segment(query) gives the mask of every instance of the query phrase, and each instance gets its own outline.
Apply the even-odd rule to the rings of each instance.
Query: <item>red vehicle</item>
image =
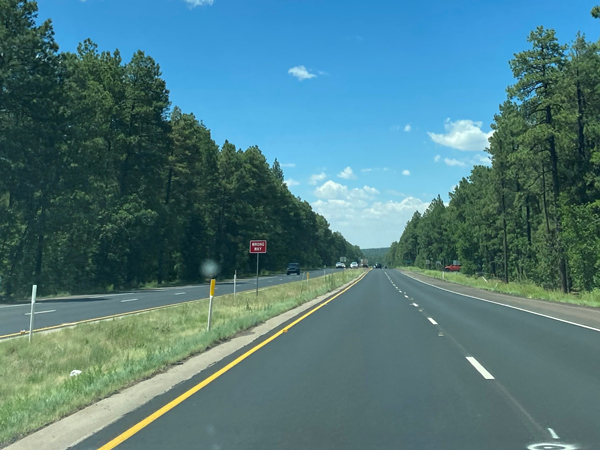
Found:
[[[460,271],[461,267],[460,265],[456,264],[452,264],[447,266],[446,266],[444,270],[447,272],[456,272]]]

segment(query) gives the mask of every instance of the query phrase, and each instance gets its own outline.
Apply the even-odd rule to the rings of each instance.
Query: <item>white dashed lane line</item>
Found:
[[[34,314],[38,314],[51,313],[57,311],[55,310],[48,310],[44,311],[38,311],[34,312]],[[24,315],[29,316],[27,315],[31,315],[31,313],[25,313]]]
[[[438,325],[438,323],[432,318],[428,317],[428,320],[434,325]]]
[[[484,378],[485,379],[489,380],[493,380],[495,378],[473,357],[466,357],[466,358]]]
[[[135,298],[133,299],[129,299],[121,300],[121,303],[128,302],[136,301],[139,299]]]

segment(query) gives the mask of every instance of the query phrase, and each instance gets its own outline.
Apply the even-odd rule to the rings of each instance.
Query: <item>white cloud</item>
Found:
[[[318,174],[313,174],[309,179],[308,184],[311,185],[316,185],[320,182],[324,180],[327,176],[325,172],[322,172]]]
[[[405,169],[405,170],[402,171],[402,175],[407,176],[408,176],[412,173],[410,171]]]
[[[329,75],[329,73],[325,71],[321,71],[319,70],[316,72],[320,75],[324,75],[325,76]]]
[[[350,189],[346,186],[331,180],[329,180],[315,189],[314,194],[317,198],[327,200],[335,199],[349,201],[358,204],[366,204],[364,202],[373,198],[380,193],[377,189],[366,185],[361,188]]]
[[[300,185],[300,182],[297,181],[290,178],[290,179],[285,180],[284,183],[289,187]]]
[[[376,188],[370,187],[366,185],[364,187],[363,185],[363,190],[368,194],[375,195],[380,193]]]
[[[315,210],[326,217],[334,230],[339,231],[352,243],[365,248],[384,247],[399,239],[406,224],[416,210],[423,212],[429,204],[413,197],[407,197],[400,201],[376,201],[371,203],[364,201],[359,203],[347,198],[327,199],[320,199],[311,205]],[[378,232],[372,232],[375,227]]]
[[[408,125],[405,125],[404,130],[406,132],[410,132],[412,128],[410,124],[406,124]]]
[[[436,162],[436,163],[440,161],[441,157],[440,155],[436,155],[434,158],[434,162]]]
[[[402,128],[401,127],[400,125],[393,125],[395,126],[391,126],[390,129],[392,131],[398,131]]]
[[[284,163],[280,164],[281,167],[286,168],[292,168],[296,166],[296,164],[294,163]]]
[[[318,198],[327,199],[346,198],[348,195],[348,187],[330,180],[315,189],[314,193]]]
[[[456,166],[465,167],[466,165],[465,163],[456,159],[445,158],[444,161],[446,165],[451,166]]]
[[[446,133],[442,134],[438,134],[430,132],[427,133],[433,141],[441,145],[465,151],[483,151],[489,144],[488,139],[493,134],[493,130],[487,133],[481,130],[482,122],[477,122],[470,120],[460,120],[453,122],[446,118],[444,126]]]
[[[348,180],[357,178],[352,169],[350,168],[352,167],[347,167],[337,175],[339,177]]]
[[[289,69],[288,73],[295,77],[299,80],[301,81],[307,79],[315,78],[318,75],[311,73],[307,70],[305,66],[301,65],[300,66],[296,66]]]
[[[361,169],[361,172],[371,172],[375,169],[371,168],[365,168]]]
[[[184,0],[189,6],[191,8],[204,5],[212,5],[214,1],[215,0]],[[83,1],[85,0],[81,0]]]

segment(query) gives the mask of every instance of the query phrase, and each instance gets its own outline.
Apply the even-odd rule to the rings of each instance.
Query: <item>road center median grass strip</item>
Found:
[[[596,290],[589,292],[583,292],[577,295],[563,293],[557,290],[547,290],[542,287],[532,283],[522,282],[511,282],[507,284],[502,281],[495,279],[484,280],[483,277],[469,276],[454,272],[445,272],[421,269],[416,267],[402,267],[401,269],[419,273],[431,277],[466,286],[532,299],[539,299],[592,307],[600,307],[600,290]]]
[[[359,276],[363,271],[345,271],[310,280],[308,291],[306,282],[296,282],[261,289],[259,296],[253,291],[217,297],[214,306],[211,332],[206,332],[208,301],[183,304],[179,306],[113,320],[84,324],[50,333],[36,335],[32,344],[21,338],[5,341],[0,346],[0,446],[7,444],[29,433],[99,400],[135,382],[156,374],[172,364],[178,362],[236,334],[334,289]],[[73,377],[68,376],[73,369],[82,370],[81,375]]]
[[[193,300],[148,308],[110,315],[81,320],[76,322],[64,323],[52,326],[34,329],[33,333],[39,333],[73,326],[87,323],[91,323],[104,320],[124,317],[168,308],[177,307],[189,303],[193,303],[205,300],[207,299],[197,299]],[[0,340],[15,337],[22,336],[28,333],[27,331],[22,331],[24,332],[13,333],[5,335],[0,335]]]

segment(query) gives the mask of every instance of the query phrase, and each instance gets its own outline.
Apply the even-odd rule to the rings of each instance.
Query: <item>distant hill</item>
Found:
[[[383,248],[379,248],[361,249],[362,252],[369,261],[369,263],[375,263],[379,262],[383,263],[385,255],[387,254],[390,248],[388,246]]]

